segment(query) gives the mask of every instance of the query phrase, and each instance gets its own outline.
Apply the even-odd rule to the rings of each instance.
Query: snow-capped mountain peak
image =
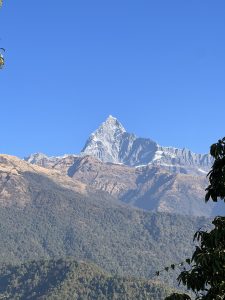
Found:
[[[172,147],[164,147],[160,145],[148,138],[140,138],[133,134],[127,132],[121,123],[114,117],[111,114],[99,127],[98,129],[91,134],[84,147],[80,155],[81,156],[89,155],[98,159],[105,163],[123,164],[131,167],[135,167],[139,168],[148,165],[159,166],[172,172],[178,173],[205,174],[208,172],[212,164],[212,157],[208,154],[196,154],[187,149],[180,149]],[[35,163],[42,166],[55,165],[60,159],[65,158],[70,161],[73,157],[67,155],[63,157],[48,157],[45,155],[40,153],[36,153],[25,159],[27,161],[31,163]]]
[[[109,116],[106,120],[106,121],[102,123],[98,129],[92,134],[96,136],[98,135],[100,137],[103,132],[109,136],[116,136],[125,132],[127,132],[126,131],[122,124],[116,118],[111,115],[109,115]]]
[[[141,166],[150,164],[153,165],[159,165],[172,171],[184,173],[195,173],[195,168],[198,174],[200,169],[205,173],[207,172],[212,162],[212,158],[208,155],[196,154],[187,149],[179,149],[172,147],[162,147],[150,139],[141,138],[137,137],[133,134],[127,132],[119,121],[110,115],[94,133],[88,139],[85,146],[82,151],[82,155],[90,155],[96,157],[104,162],[118,163],[122,163],[129,166]]]
[[[38,163],[42,160],[50,158],[48,156],[42,153],[36,152],[38,153],[34,153],[29,156],[24,158],[24,160],[30,163],[35,164],[38,162]]]
[[[100,126],[96,131],[92,133],[82,151],[83,154],[87,155],[91,155],[96,157],[106,162],[111,162],[118,163],[119,159],[118,155],[120,150],[120,146],[123,134],[127,131],[125,129],[122,125],[117,119],[110,115]]]

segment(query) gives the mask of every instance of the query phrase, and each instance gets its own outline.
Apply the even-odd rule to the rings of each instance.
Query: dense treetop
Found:
[[[225,298],[225,216],[217,216],[212,222],[214,228],[210,231],[200,230],[195,233],[194,238],[198,243],[192,257],[191,261],[192,263],[190,268],[181,272],[178,278],[178,281],[195,293],[195,299],[208,300],[221,300]],[[209,177],[209,185],[206,190],[207,191],[205,199],[207,201],[211,200],[215,202],[219,200],[225,200],[225,138],[224,138],[211,146],[210,152],[214,159],[214,162],[211,170],[208,175]],[[187,295],[182,295],[174,294],[166,298],[167,300],[186,299],[192,299]]]
[[[158,282],[144,280],[140,280],[126,277],[112,276],[92,264],[88,264],[83,262],[79,263],[73,260],[65,260],[60,259],[56,260],[49,260],[33,261],[18,265],[5,265],[0,268],[0,280],[1,284],[0,291],[0,297],[6,299],[23,299],[68,300],[96,300],[107,300],[113,299],[128,300],[126,299],[134,300],[138,299],[147,300],[162,300],[171,290]]]

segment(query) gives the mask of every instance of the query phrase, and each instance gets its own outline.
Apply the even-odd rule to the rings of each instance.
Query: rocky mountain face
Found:
[[[187,215],[202,216],[210,217],[214,215],[214,203],[204,203],[205,188],[207,185],[207,178],[204,176],[171,172],[157,165],[149,165],[137,168],[119,164],[105,163],[91,156],[78,157],[72,156],[68,156],[59,160],[57,164],[52,164],[50,167],[59,171],[63,174],[81,182],[93,189],[106,192],[117,199],[136,207],[157,212],[163,212]]]
[[[159,165],[171,171],[181,173],[202,174],[206,174],[212,163],[211,157],[207,154],[196,154],[186,149],[181,149],[170,147],[162,147],[150,139],[142,138],[137,137],[133,134],[128,133],[116,118],[109,116],[107,120],[93,133],[91,135],[81,153],[84,155],[90,155],[99,159],[104,162],[121,163],[130,166],[141,166],[150,164]]]
[[[212,163],[212,158],[207,154],[196,154],[186,149],[179,149],[171,147],[162,147],[150,139],[139,138],[132,134],[128,133],[116,118],[109,116],[107,120],[89,137],[83,149],[79,155],[65,155],[61,157],[47,157],[46,155],[37,153],[25,159],[29,163],[56,170],[70,177],[74,180],[78,180],[95,189],[106,192],[124,202],[140,208],[155,211],[175,213],[200,216],[210,216],[214,215],[214,204],[209,204],[205,205],[204,201],[205,189],[207,185],[206,175],[209,170]]]
[[[35,153],[23,159],[27,162],[31,164],[39,165],[39,166],[47,168],[53,168],[57,169],[60,168],[60,171],[63,166],[61,166],[61,169],[59,166],[57,167],[58,162],[60,166],[60,162],[63,161],[64,164],[71,164],[71,161],[73,161],[73,158],[80,157],[77,155],[72,155],[56,156],[50,157],[42,153]]]
[[[140,165],[147,164],[153,159],[155,151],[157,150],[157,144],[150,139],[138,138],[133,134],[127,133],[124,128],[116,118],[109,116],[107,120],[91,135],[83,149],[81,153],[84,155],[90,155],[99,159],[104,162],[109,162],[117,164],[120,163],[130,166]]]
[[[205,193],[205,187],[207,183],[206,177],[187,174],[172,173],[158,166],[149,165],[141,168],[133,168],[122,165],[106,164],[91,157],[85,157],[76,160],[73,166],[68,171],[69,176],[86,184],[96,189],[105,191],[124,202],[143,209],[154,211],[197,216],[209,216],[213,215],[214,203],[206,203],[203,201]]]
[[[123,139],[123,135],[126,131],[119,121],[111,116],[93,133],[91,135],[87,141],[82,151],[83,155],[90,155],[96,157],[104,162],[120,163],[120,155],[121,143]]]
[[[174,173],[192,174],[201,175],[206,175],[212,164],[212,157],[208,154],[197,154],[187,149],[180,149],[172,147],[164,147],[159,145],[150,139],[137,137],[133,134],[127,132],[120,122],[115,118],[110,115],[95,132],[91,134],[84,147],[79,155],[65,155],[62,157],[49,157],[41,153],[37,153],[25,158],[26,161],[46,167],[52,166],[62,159],[68,156],[71,157],[85,156],[89,155],[98,159],[105,163],[121,164],[132,167],[140,167],[148,165],[161,166],[162,168]]]

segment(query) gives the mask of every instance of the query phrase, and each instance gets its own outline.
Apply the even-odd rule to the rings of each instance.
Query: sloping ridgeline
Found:
[[[120,203],[107,193],[94,191],[52,170],[44,169],[10,157],[4,157],[1,162],[0,169],[0,261],[6,263],[45,259],[71,256],[78,260],[92,261],[108,272],[122,276],[130,276],[152,278],[156,270],[161,269],[162,267],[189,257],[193,250],[192,240],[194,232],[206,222],[205,218],[187,217],[162,213],[157,214],[135,209],[125,204]]]
[[[171,292],[171,289],[165,287],[158,282],[143,280],[137,280],[133,278],[128,278],[115,276],[111,276],[94,265],[81,262],[81,263],[69,259],[61,260],[35,261],[15,266],[12,265],[4,266],[0,269],[0,295],[1,299],[11,299],[62,300],[83,300],[87,299],[94,300],[118,299],[123,300],[127,299],[134,300],[138,299],[161,300]]]

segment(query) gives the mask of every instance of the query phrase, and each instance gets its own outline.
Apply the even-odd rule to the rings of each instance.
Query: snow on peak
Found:
[[[122,125],[117,119],[118,118],[116,118],[111,115],[109,115],[105,122],[103,122],[101,126],[98,128],[96,132],[100,129],[113,130],[118,130],[122,132],[122,133],[126,132],[125,128]]]
[[[125,132],[126,132],[125,128],[122,125],[118,120],[110,115],[106,120],[107,121],[103,122],[97,130],[91,134],[91,136],[89,139],[91,138],[96,141],[100,141],[103,143],[107,142],[114,143],[119,137],[119,136]]]
[[[37,153],[32,154],[29,156],[24,158],[24,160],[30,163],[35,163],[40,160],[44,159],[48,159],[48,156],[42,153],[37,152]]]
[[[122,136],[126,131],[122,125],[116,118],[111,115],[105,120],[95,132],[91,134],[82,152],[86,154],[95,156],[104,161],[113,162],[119,162],[118,157]]]
[[[204,155],[196,154],[186,149],[180,149],[172,147],[163,147],[157,144],[153,141],[149,139],[139,138],[132,134],[127,132],[121,123],[116,118],[111,115],[109,115],[105,121],[100,125],[98,129],[91,134],[80,154],[81,156],[88,155],[92,156],[104,162],[119,164],[121,163],[129,166],[158,165],[173,172],[178,172],[198,174],[204,174],[208,171],[212,164],[212,158],[208,155]],[[72,157],[67,155],[61,157],[49,157],[41,153],[36,153],[24,159],[29,162],[44,166],[51,166],[63,158]]]
[[[110,114],[107,119],[107,120],[109,119],[118,120]]]

